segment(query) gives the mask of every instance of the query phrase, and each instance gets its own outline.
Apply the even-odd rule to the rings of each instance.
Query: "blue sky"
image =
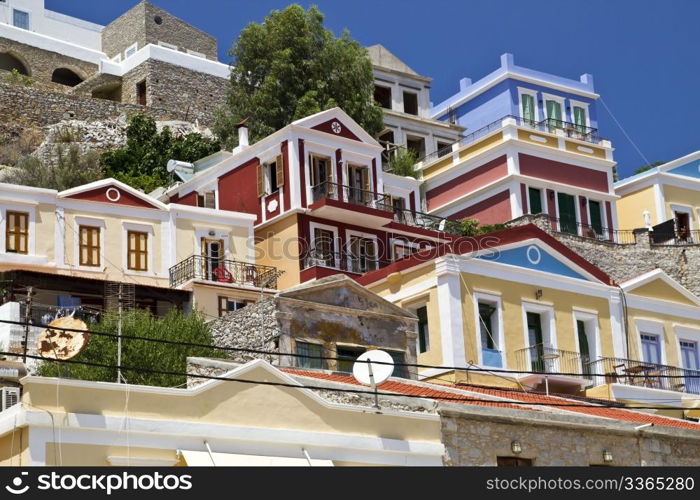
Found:
[[[583,1],[561,0],[452,0],[417,1],[413,0],[354,0],[350,2],[319,0],[315,2],[326,16],[326,25],[337,34],[345,28],[364,45],[383,44],[416,71],[433,78],[432,99],[436,104],[456,92],[460,77],[479,78],[498,67],[500,53],[514,53],[516,64],[575,79],[586,72],[594,75],[596,89],[641,153],[632,144],[603,107],[599,106],[600,134],[613,142],[621,176],[628,176],[647,159],[669,161],[700,148],[700,100],[697,95],[700,81],[700,39],[696,23],[700,16],[700,0],[589,0]],[[241,29],[250,22],[260,22],[270,10],[287,6],[288,1],[176,0],[152,0],[155,4],[218,38],[221,61],[229,62],[227,51]],[[90,0],[46,0],[47,8],[105,25],[135,4],[138,0],[112,0],[105,2]]]

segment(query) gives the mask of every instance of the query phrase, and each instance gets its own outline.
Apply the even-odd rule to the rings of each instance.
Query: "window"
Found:
[[[545,109],[549,130],[551,133],[555,129],[559,129],[563,128],[563,114],[562,110],[563,106],[563,100],[559,100],[558,98],[545,98]]]
[[[437,155],[438,157],[442,157],[447,155],[451,153],[452,151],[451,147],[452,145],[451,143],[445,142],[437,141]]]
[[[674,215],[676,224],[676,234],[678,239],[682,241],[687,241],[690,237],[691,232],[690,223],[690,214],[687,212],[674,211]]]
[[[145,80],[144,80],[136,84],[137,96],[138,104],[145,106],[147,105],[147,89]]]
[[[357,236],[351,236],[349,244],[350,253],[349,257],[350,263],[350,267],[349,271],[357,273],[363,273],[377,269],[377,262],[376,243],[373,238],[365,238]]]
[[[414,152],[419,160],[425,156],[425,141],[422,137],[417,137],[407,136],[406,143],[406,148]]]
[[[573,117],[573,121],[577,131],[581,134],[586,134],[587,123],[586,110],[583,106],[573,106],[572,109]]]
[[[559,216],[559,231],[571,234],[578,234],[577,220],[576,215],[575,200],[574,196],[564,193],[557,193]]]
[[[589,200],[589,205],[590,225],[596,236],[602,235],[603,231],[602,219],[601,202],[593,200]]]
[[[125,50],[124,57],[125,59],[135,54],[138,48],[138,43],[135,43],[129,47]]]
[[[374,100],[383,108],[388,109],[392,109],[392,101],[391,88],[377,85],[375,85],[374,94]]]
[[[200,207],[216,209],[216,196],[215,191],[207,191],[203,193],[197,193],[197,206]]]
[[[543,212],[542,205],[542,194],[541,189],[530,187],[528,190],[528,194],[530,210],[530,214],[539,214]]]
[[[591,359],[590,353],[590,349],[586,327],[586,323],[581,320],[576,320],[576,324],[579,348],[582,373],[586,374],[590,372],[590,365],[588,364]]]
[[[324,360],[319,359],[322,355],[322,347],[320,344],[296,341],[296,354],[304,357],[296,357],[296,366],[304,368],[322,369]]]
[[[697,342],[682,340],[680,342],[682,365],[685,369],[696,370],[700,369],[700,364],[698,356]]]
[[[314,228],[313,239],[313,247],[311,251],[311,265],[320,265],[328,267],[335,267],[336,258],[335,253],[335,234],[331,230],[320,228]]]
[[[642,354],[643,360],[648,363],[657,364],[661,364],[661,354],[659,336],[646,333],[641,333],[640,336],[641,340]]]
[[[423,306],[416,309],[416,314],[418,317],[418,352],[421,353],[427,352],[430,348],[429,330],[428,317],[428,313],[427,306]]]
[[[536,121],[535,104],[535,97],[531,94],[525,93],[521,93],[521,115],[523,120],[531,124]]]
[[[258,166],[257,174],[258,176],[258,197],[275,193],[284,183],[284,171],[282,158],[280,154],[273,160]]]
[[[223,296],[218,296],[218,312],[219,318],[229,312],[236,311],[243,308],[247,305],[245,302],[239,301]]]
[[[478,302],[480,329],[482,348],[497,350],[497,343],[494,336],[495,333],[494,328],[494,315],[496,311],[496,307],[490,303]]]
[[[411,255],[418,250],[406,241],[402,239],[394,241],[392,249],[393,251],[392,256],[394,261],[407,257]]]
[[[502,466],[519,467],[531,466],[534,464],[532,459],[517,457],[497,457],[497,466],[502,467]]]
[[[127,238],[128,244],[127,267],[129,270],[142,271],[148,271],[148,233],[136,231],[127,231]]]
[[[330,158],[325,157],[312,156],[311,180],[312,186],[316,186],[328,182],[332,180],[331,165]]]
[[[403,351],[399,351],[387,350],[386,352],[391,356],[394,363],[394,369],[391,376],[395,377],[406,378],[407,371],[407,367],[403,366],[405,362],[405,355]]]
[[[337,371],[348,373],[352,373],[355,360],[362,354],[364,353],[366,349],[359,347],[336,346],[336,351],[338,359],[337,364]]]
[[[29,214],[25,212],[6,211],[6,253],[28,254],[29,224]]]
[[[29,30],[30,26],[29,17],[30,17],[29,13],[21,10],[13,9],[13,25],[18,28]]]
[[[499,313],[500,303],[500,299],[496,297],[487,299],[479,294],[475,298],[477,301],[477,316],[479,336],[481,351],[480,353],[482,365],[499,367],[503,366],[503,360],[501,344],[502,337]]]
[[[359,165],[348,165],[348,201],[356,204],[367,205],[371,201],[369,168]]]
[[[404,113],[415,115],[418,115],[418,96],[416,93],[403,91]]]
[[[79,228],[79,262],[80,266],[85,266],[96,267],[100,266],[100,235],[101,231],[100,227],[80,225]]]

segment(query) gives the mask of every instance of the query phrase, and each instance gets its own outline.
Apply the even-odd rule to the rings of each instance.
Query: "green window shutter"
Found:
[[[580,133],[584,133],[586,125],[587,127],[586,118],[586,111],[583,107],[575,106],[573,108],[574,119],[574,123],[577,129]]]
[[[550,131],[554,128],[561,128],[562,116],[562,110],[561,105],[559,102],[552,100],[547,100],[546,103],[547,117],[550,121],[549,122]]]
[[[542,207],[541,191],[540,189],[529,187],[528,192],[529,203],[530,211],[529,209],[530,214],[538,214],[543,212]]]
[[[522,102],[522,115],[523,119],[527,121],[534,122],[535,118],[534,99],[532,95],[526,94],[521,94]]]

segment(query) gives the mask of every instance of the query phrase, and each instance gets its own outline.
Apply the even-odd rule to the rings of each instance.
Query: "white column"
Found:
[[[435,261],[435,270],[437,278],[437,287],[442,354],[442,364],[448,366],[466,367],[466,358],[464,337],[465,333],[464,328],[458,257],[449,255]]]
[[[610,297],[610,317],[614,356],[618,358],[626,358],[626,342],[624,324],[624,313],[619,289],[612,289]],[[598,354],[603,355],[600,351]]]

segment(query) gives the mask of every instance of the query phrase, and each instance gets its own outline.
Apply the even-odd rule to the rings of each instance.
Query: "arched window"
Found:
[[[51,80],[52,82],[68,86],[73,87],[77,85],[83,81],[81,77],[73,71],[69,69],[65,68],[58,68],[53,72]]]
[[[7,53],[0,53],[0,70],[9,71],[17,70],[21,74],[26,75],[30,75],[28,67],[18,58],[11,54]]]

